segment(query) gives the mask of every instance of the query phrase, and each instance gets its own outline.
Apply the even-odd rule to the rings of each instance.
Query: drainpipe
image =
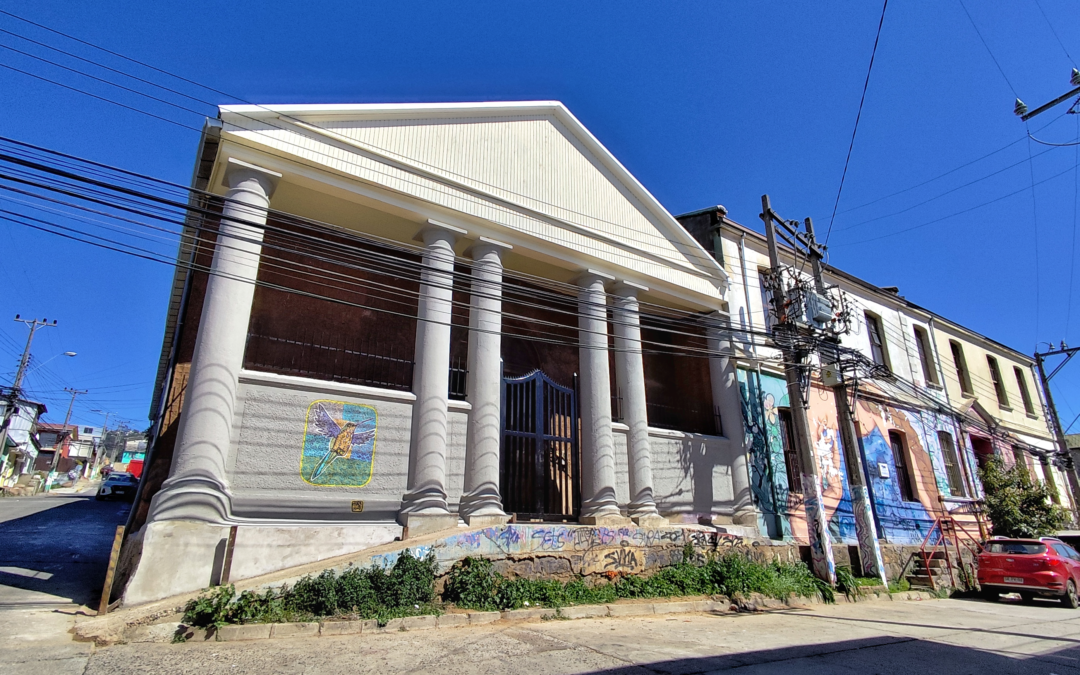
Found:
[[[744,315],[741,319],[744,329],[750,331],[754,330],[753,322],[750,307],[750,295],[748,287],[748,276],[746,258],[745,232],[740,232],[740,264],[743,290],[744,294]],[[745,335],[749,340],[753,354],[757,357],[755,336],[751,333]]]

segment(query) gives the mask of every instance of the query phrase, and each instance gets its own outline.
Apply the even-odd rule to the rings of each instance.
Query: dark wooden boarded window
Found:
[[[957,448],[952,436],[947,431],[938,431],[939,445],[941,449],[951,496],[966,497],[966,492],[962,475]]]
[[[788,488],[790,492],[799,494],[803,492],[801,480],[801,468],[794,436],[794,428],[790,408],[777,408],[783,446]]]
[[[900,492],[901,498],[905,501],[917,501],[911,471],[911,465],[904,436],[901,432],[889,430],[889,439],[896,470],[896,479]]]
[[[641,314],[642,345],[648,421],[651,426],[687,432],[713,435],[722,433],[716,409],[713,403],[708,359],[701,355],[707,346],[704,328],[691,324],[674,324],[664,318]]]
[[[972,392],[971,382],[962,346],[956,341],[950,340],[950,347],[958,380],[961,390],[964,395],[971,396]]]
[[[1022,369],[1018,366],[1014,366],[1014,372],[1015,376],[1021,396],[1025,411],[1028,415],[1035,416],[1036,414],[1032,399],[1028,387],[1026,378]]]
[[[560,385],[569,387],[573,386],[575,374],[579,373],[579,361],[577,315],[577,298],[541,286],[515,279],[506,281],[503,288],[503,334],[501,345],[504,374],[509,377],[520,377],[538,369]]]
[[[1008,396],[1000,371],[998,363],[995,357],[987,355],[987,361],[991,378],[995,391],[998,402],[999,408],[1009,409],[1010,407]]]
[[[338,235],[274,223],[265,235],[245,350],[244,367],[253,370],[401,390],[411,390],[419,285],[418,256]]]

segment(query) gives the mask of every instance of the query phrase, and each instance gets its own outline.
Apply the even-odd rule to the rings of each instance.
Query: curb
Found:
[[[352,636],[453,628],[501,623],[511,623],[598,618],[613,618],[684,614],[774,611],[825,604],[821,599],[796,598],[788,602],[756,595],[748,599],[738,598],[733,602],[723,596],[705,600],[597,605],[579,605],[561,608],[536,608],[490,612],[471,612],[439,615],[422,615],[393,619],[380,628],[375,620],[353,620],[271,624],[241,624],[224,626],[216,631],[190,628],[179,624],[161,624],[137,627],[128,638],[130,642],[168,642],[181,629],[187,641],[247,641],[279,638]],[[869,593],[860,597],[858,602],[919,601],[937,599],[932,593],[917,591],[898,593]],[[852,602],[842,595],[837,595],[836,604],[848,604]]]

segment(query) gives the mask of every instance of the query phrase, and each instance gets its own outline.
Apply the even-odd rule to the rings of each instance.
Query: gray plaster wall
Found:
[[[694,434],[650,428],[650,453],[656,503],[661,514],[678,522],[696,522],[699,517],[728,516],[734,514],[734,493],[731,474],[735,453],[740,452],[734,443],[723,437]],[[616,422],[613,426],[616,454],[616,495],[621,506],[629,501],[627,454],[627,427]]]
[[[292,512],[297,520],[384,520],[393,518],[407,487],[413,397],[412,393],[246,371],[241,376],[231,452],[227,468],[229,485],[236,504],[245,516],[271,518],[276,521],[288,521]],[[376,411],[378,421],[371,480],[362,487],[321,486],[308,483],[300,474],[306,419],[311,404],[320,399],[372,406]],[[453,401],[451,405],[447,453],[447,489],[451,502],[456,504],[462,492],[468,403]],[[350,513],[351,500],[364,500],[368,515]]]
[[[652,468],[654,483],[654,494],[659,511],[666,516],[684,516],[674,520],[693,521],[699,517],[728,516],[734,514],[734,495],[731,473],[737,445],[722,437],[656,430],[650,432]]]

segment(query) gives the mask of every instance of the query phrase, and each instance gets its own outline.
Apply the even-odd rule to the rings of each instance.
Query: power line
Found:
[[[1076,263],[1076,240],[1078,216],[1078,200],[1080,200],[1080,141],[1075,148],[1074,184],[1074,196],[1071,243],[1070,248],[1070,268],[1065,330],[1065,336],[1069,335],[1073,297],[1074,281],[1074,275]],[[1076,116],[1077,136],[1079,142],[1080,140],[1080,115]]]
[[[903,214],[958,191],[971,186],[1000,174],[1008,170],[1029,162],[1029,159],[1023,159],[1003,168],[929,198],[900,210],[865,220],[837,229],[838,232],[850,230],[873,222]],[[1052,147],[1033,155],[1037,157],[1053,150]]]
[[[219,214],[206,209],[193,207],[188,204],[163,199],[152,195],[148,195],[128,188],[122,188],[125,198],[130,202],[130,197],[137,197],[154,200],[159,205],[167,205],[173,208],[182,209],[193,210],[198,213],[201,218],[212,217],[217,217]],[[277,219],[283,219],[287,222],[291,222],[314,232],[321,233],[325,233],[326,229],[341,230],[339,228],[308,219],[304,219],[288,214],[272,211]],[[67,172],[56,170],[38,163],[15,159],[19,163],[34,169],[46,171],[70,179],[75,179],[85,181],[92,185],[111,186],[107,183],[98,180],[90,179]],[[100,204],[108,204],[114,208],[120,208],[123,210],[131,212],[142,212],[137,209],[133,209],[127,206],[119,206],[98,198],[90,198],[83,196],[81,198],[90,200]],[[311,248],[314,242],[315,245],[322,245],[326,243],[317,236],[309,235],[304,235],[305,248]],[[275,228],[272,223],[268,223],[267,230],[275,230],[288,236],[297,236],[295,232],[291,232],[280,228]],[[547,294],[551,298],[556,298],[560,301],[569,303],[570,301],[564,294]],[[405,262],[397,258],[387,258],[385,254],[381,254],[384,263],[389,261],[398,263]],[[156,214],[145,214],[156,219],[171,222],[169,218],[164,218],[160,215]],[[357,237],[355,232],[344,233],[338,232],[339,235],[349,236],[355,240]],[[574,293],[578,291],[577,287],[567,284],[561,284]],[[197,193],[197,191],[191,188],[182,188],[182,186],[176,186],[193,193]],[[68,190],[60,190],[66,194],[75,194]],[[27,146],[25,144],[7,139],[10,142],[14,142],[20,145]],[[528,292],[534,294],[536,289],[529,289]],[[212,197],[214,196],[209,193],[200,193]],[[666,308],[662,308],[670,314],[671,310]],[[12,162],[12,158],[8,155],[7,160]],[[23,192],[26,194],[37,196],[32,193]],[[690,317],[691,315],[683,313],[685,317]],[[128,221],[142,225],[137,221]],[[416,268],[418,269],[422,266],[415,264]],[[115,186],[111,187],[115,189],[122,189]],[[576,307],[573,315],[576,316]],[[25,178],[20,181],[26,182]],[[535,277],[528,278],[535,280]],[[643,303],[644,306],[650,303]],[[372,255],[372,251],[367,254]],[[103,212],[96,211],[98,214]],[[52,152],[43,149],[46,152]],[[4,157],[0,154],[0,158]],[[340,245],[336,246],[340,249]],[[103,194],[99,192],[96,194]]]
[[[1040,332],[1039,328],[1041,315],[1040,308],[1040,292],[1041,288],[1040,277],[1039,250],[1039,235],[1037,211],[1037,202],[1035,188],[1035,182],[1033,166],[1033,160],[1031,152],[1031,145],[1029,140],[1028,146],[1029,162],[1028,162],[1031,181],[1031,189],[1033,220],[1033,240],[1035,264],[1035,340],[1037,344]]]
[[[962,0],[958,0],[965,14],[969,20],[981,42],[997,68],[1016,98],[1019,99],[1019,95],[1009,79],[995,56],[989,47],[981,32],[978,28],[966,6]]]
[[[620,223],[577,211],[564,206],[555,204],[468,176],[409,157],[367,142],[361,144],[330,129],[309,123],[286,114],[280,113],[266,106],[245,101],[242,97],[237,97],[131,58],[5,11],[0,10],[0,14],[4,14],[64,37],[162,73],[227,97],[243,101],[248,104],[274,114],[279,118],[301,126],[311,127],[345,143],[365,146],[384,154],[398,157],[411,163],[426,166],[435,170],[440,174],[446,174],[456,176],[468,182],[486,186],[501,192],[521,197],[540,204],[584,217],[617,229],[630,229]],[[43,46],[47,48],[133,79],[211,106],[215,104],[107,66],[94,61],[22,36],[8,31],[4,32]],[[301,150],[325,156],[330,161],[340,162],[356,167],[360,170],[374,171],[387,177],[430,189],[413,180],[374,169],[354,161],[343,160],[339,155],[334,155],[306,146],[302,146],[277,137],[269,137],[271,141],[295,146]],[[704,263],[709,267],[715,266],[715,261],[711,257],[702,255],[700,250],[690,250],[662,235],[650,232],[632,230],[634,238],[651,237],[671,246],[682,255],[691,260]],[[13,68],[23,74],[108,102],[184,127],[201,132],[198,128],[158,116],[144,111],[29,72]],[[290,132],[289,128],[276,125],[273,121],[259,118],[233,111],[231,114],[280,130]],[[565,218],[539,212],[545,217],[552,218],[586,229],[589,227]],[[59,66],[64,68],[102,82],[126,89],[122,86],[65,66]],[[186,111],[199,112],[149,95],[146,96]],[[259,136],[268,136],[265,132],[254,129],[244,129]],[[382,161],[377,157],[371,158],[367,160]],[[327,167],[319,167],[319,170],[328,171]],[[656,244],[645,244],[649,246],[664,247]],[[604,234],[595,230],[592,234]],[[32,57],[52,63],[39,57]],[[450,194],[435,190],[437,193]]]
[[[887,8],[888,0],[884,0],[881,15],[863,88],[856,118],[846,157],[843,171],[827,233],[825,239],[825,246],[828,243],[839,202],[842,193],[855,140],[873,66]]]
[[[1069,60],[1076,67],[1076,63],[1071,56],[1059,36],[1057,32],[1042,6],[1039,0],[1034,1],[1059,45]]]
[[[858,245],[896,236],[953,218],[1028,191],[1032,188],[1026,185],[1025,187],[968,208],[907,228],[891,232],[880,236],[853,242],[847,242],[833,246],[833,248]],[[1073,171],[1075,167],[1070,167],[1063,171],[1036,182],[1035,186],[1040,185]]]

